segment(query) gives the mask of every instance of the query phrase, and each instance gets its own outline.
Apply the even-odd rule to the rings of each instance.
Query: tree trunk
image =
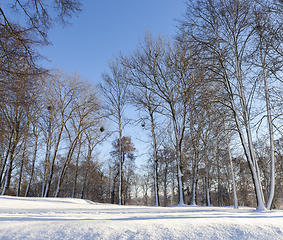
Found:
[[[206,204],[207,206],[211,206],[210,198],[210,194],[209,181],[209,177],[207,176],[205,177],[206,187]]]
[[[76,147],[78,139],[78,136],[77,136],[74,141],[71,145],[69,150],[65,161],[59,176],[59,178],[55,195],[55,197],[58,197],[63,183],[64,178],[68,168],[70,162],[72,158],[72,156]]]
[[[26,156],[27,140],[28,140],[29,124],[28,122],[27,127],[28,125],[27,130],[24,142],[24,146],[21,162],[19,177],[18,182],[17,191],[16,196],[20,196],[20,192],[22,177],[24,163]]]
[[[10,157],[8,162],[6,171],[5,176],[5,180],[3,189],[1,195],[7,195],[9,191],[10,182],[12,169],[13,158],[13,154],[11,151]]]
[[[54,152],[51,163],[50,162],[49,175],[47,181],[47,183],[45,189],[44,197],[48,197],[49,195],[50,188],[52,179],[53,178],[54,170],[55,158],[56,160],[58,149],[59,149],[59,145],[61,140],[61,138],[63,131],[64,125],[62,125],[60,129],[58,137],[54,151]]]
[[[103,173],[102,172],[98,173],[100,174],[100,203],[102,203],[103,195]]]
[[[174,200],[174,169],[172,172],[172,182],[171,197],[171,208],[173,206]]]
[[[11,177],[12,169],[14,158],[15,151],[18,143],[19,141],[19,122],[17,122],[16,125],[15,130],[16,134],[12,144],[12,148],[9,155],[10,156],[8,162],[5,175],[5,180],[3,189],[1,195],[7,195],[9,191]]]
[[[33,134],[35,135],[35,144],[33,157],[32,164],[31,172],[30,177],[25,193],[25,197],[28,197],[29,192],[31,184],[33,177],[35,165],[36,158],[37,154],[38,142],[38,135],[37,133]]]
[[[119,159],[120,157],[119,164],[119,189],[118,191],[119,205],[122,205],[122,201],[121,197],[122,199],[121,193],[122,195],[122,163],[123,159],[121,158],[123,158],[122,153],[122,129],[121,116],[119,116]],[[119,113],[120,115],[120,112]]]
[[[8,158],[9,157],[12,146],[13,141],[12,141],[14,133],[14,127],[13,129],[9,140],[9,144],[4,160],[2,164],[0,178],[0,189],[2,185],[4,178],[3,180],[3,175],[5,171],[4,172]]]
[[[165,165],[164,178],[164,184],[163,189],[164,189],[163,193],[164,197],[164,207],[168,206],[167,205],[167,182],[168,168],[167,170],[168,166],[168,164],[166,161]]]
[[[233,187],[234,204],[234,208],[237,209],[238,209],[238,203],[236,187],[234,172],[233,165],[232,153],[231,152],[230,143],[228,133],[226,126],[226,123],[224,119],[224,125],[226,137],[226,140],[228,149],[230,164],[231,172]]]
[[[82,144],[81,138],[80,136],[78,152],[76,160],[76,165],[75,176],[73,189],[72,194],[72,198],[74,198],[76,193],[77,178],[78,176],[78,165],[80,153],[81,148]]]
[[[207,156],[205,156],[205,172],[206,176],[205,177],[206,193],[206,204],[207,206],[211,206],[210,195],[209,179],[209,175],[208,162]]]
[[[157,148],[157,141],[155,131],[155,126],[153,112],[150,107],[149,112],[151,124],[151,129],[153,145],[154,157],[154,182],[155,200],[155,206],[159,206],[159,201],[158,184],[158,165]]]
[[[205,178],[207,177],[202,177],[203,192],[202,202],[202,206],[204,206],[206,201],[205,199],[206,187],[206,179]]]
[[[119,173],[118,171],[117,173],[114,177],[112,186],[111,197],[111,204],[114,204],[115,188],[115,182],[117,177]]]
[[[87,177],[88,169],[86,169],[83,182],[81,192],[80,199],[84,199],[85,187]]]
[[[22,178],[23,167],[24,163],[24,158],[22,158],[21,161],[20,171],[19,176],[17,189],[16,196],[20,196],[20,190]]]
[[[49,117],[48,130],[48,134],[46,142],[46,148],[44,164],[44,177],[42,187],[42,192],[41,196],[43,197],[48,196],[49,188],[46,196],[46,188],[48,181],[48,173],[50,174],[48,167],[50,160],[51,144],[52,134],[51,129],[52,125],[51,120],[51,112],[49,112]],[[56,152],[55,153],[56,155]]]
[[[270,161],[271,167],[270,186],[270,193],[267,204],[266,208],[269,210],[271,209],[272,202],[274,197],[275,187],[275,155],[274,138],[272,121],[271,110],[270,102],[269,97],[269,89],[267,79],[267,74],[266,70],[265,61],[264,62],[264,78],[265,96],[266,104],[267,118],[269,131],[270,149]]]
[[[240,102],[242,109],[243,118],[245,130],[246,131],[247,145],[243,137],[242,135],[241,137],[242,143],[246,149],[246,155],[250,164],[250,166],[254,183],[256,196],[257,196],[257,209],[260,210],[265,210],[264,198],[262,188],[260,177],[259,169],[257,161],[255,154],[250,126],[250,121],[247,106],[243,83],[242,79],[240,61],[239,59],[237,45],[234,53],[235,55],[236,71],[236,75],[237,81],[240,100]],[[236,122],[238,129],[241,128],[239,122]],[[233,109],[236,114],[236,109],[233,105]]]
[[[196,196],[197,180],[197,172],[198,168],[197,163],[196,156],[195,157],[192,170],[193,174],[192,179],[191,196],[191,204],[189,205],[194,206],[197,204]],[[196,153],[194,154],[196,155]]]
[[[233,92],[229,81],[227,75],[225,77],[225,83],[229,94],[229,98],[235,119],[236,125],[244,152],[248,162],[252,177],[254,185],[257,202],[257,209],[261,211],[266,210],[264,200],[262,189],[257,161],[255,157],[250,128],[248,113],[246,107],[245,96],[243,91],[243,87],[240,80],[238,81],[240,90],[239,89],[240,94],[242,110],[244,125],[246,132],[246,136],[248,143],[246,141],[239,118],[237,112],[237,108],[234,101],[233,96]],[[222,63],[224,65],[223,60]]]
[[[88,171],[88,159],[87,161],[87,165],[86,170],[84,176],[84,178],[81,191],[80,199],[84,199],[85,187],[87,177]]]
[[[218,198],[218,206],[221,207],[222,205],[222,189],[221,182],[220,167],[219,156],[218,154],[219,148],[217,143],[216,153],[217,169],[217,180],[218,184],[217,182]]]

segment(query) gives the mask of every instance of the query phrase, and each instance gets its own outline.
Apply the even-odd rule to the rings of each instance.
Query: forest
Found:
[[[97,202],[123,205],[172,206],[177,205],[224,206],[251,206],[260,210],[283,209],[283,131],[282,127],[283,87],[282,83],[283,57],[283,2],[266,0],[209,0],[187,1],[185,13],[179,22],[176,36],[154,36],[149,32],[144,35],[135,51],[113,58],[98,85],[83,79],[79,73],[66,73],[57,69],[43,69],[39,64],[42,58],[37,51],[38,46],[48,45],[48,30],[58,21],[67,25],[72,16],[81,12],[81,3],[77,0],[56,0],[54,10],[42,0],[16,0],[11,6],[27,16],[27,23],[22,25],[9,19],[7,13],[0,7],[0,194],[25,197],[62,197],[88,199]],[[128,130],[131,126],[140,129],[147,137],[147,159],[142,165],[137,166],[138,151]],[[108,139],[113,139],[109,159],[100,159],[100,148]]]

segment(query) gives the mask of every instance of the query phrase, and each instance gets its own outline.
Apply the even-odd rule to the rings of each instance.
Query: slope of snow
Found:
[[[161,207],[125,206],[121,206],[106,204],[98,204],[90,201],[77,199],[49,198],[21,198],[5,196],[0,196],[0,239],[112,239],[228,239],[283,239],[283,210],[275,210],[268,212],[258,212],[250,208],[241,208],[237,211],[231,207],[200,207],[182,206],[165,208]]]

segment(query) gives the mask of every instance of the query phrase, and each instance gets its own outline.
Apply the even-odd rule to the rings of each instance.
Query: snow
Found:
[[[156,207],[132,206],[122,206],[106,204],[100,204],[85,200],[78,199],[50,198],[25,198],[5,196],[0,196],[0,239],[112,239],[206,239],[283,239],[283,210],[276,210],[261,212],[251,208],[243,207],[237,210],[232,207],[202,207],[196,206]]]

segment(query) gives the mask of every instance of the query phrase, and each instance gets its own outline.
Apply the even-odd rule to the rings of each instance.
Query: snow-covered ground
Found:
[[[235,210],[231,207],[195,207],[187,206],[162,208],[164,207],[121,206],[106,204],[98,204],[90,201],[77,199],[49,198],[21,198],[5,196],[0,196],[0,239],[118,239],[283,239],[283,210],[275,210],[268,212],[258,212],[250,208],[242,208]]]

